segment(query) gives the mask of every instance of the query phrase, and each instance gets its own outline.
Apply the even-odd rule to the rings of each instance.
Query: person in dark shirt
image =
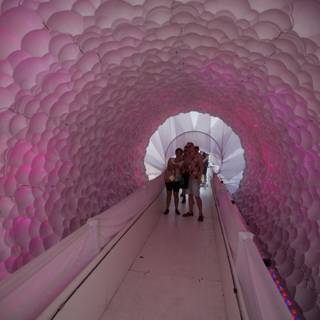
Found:
[[[171,202],[172,192],[173,192],[174,197],[175,211],[177,215],[181,215],[178,209],[179,200],[178,196],[182,181],[182,177],[183,155],[183,150],[179,147],[175,152],[176,157],[168,159],[167,167],[164,174],[165,183],[167,192],[166,207],[164,214],[169,214],[169,207]]]
[[[187,190],[189,206],[189,211],[182,216],[186,217],[193,216],[193,212],[194,198],[195,198],[199,213],[198,221],[201,222],[203,221],[202,205],[202,201],[200,195],[200,187],[201,179],[203,171],[203,162],[202,158],[197,150],[194,146],[190,146],[187,154],[184,158],[184,165],[189,175],[188,189]]]

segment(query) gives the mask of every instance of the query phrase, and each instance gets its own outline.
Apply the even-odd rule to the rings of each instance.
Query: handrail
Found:
[[[154,197],[149,205],[138,212],[134,219],[128,222],[128,223],[112,240],[101,247],[101,251],[103,251],[103,255],[99,259],[93,266],[88,266],[89,271],[84,274],[81,281],[76,286],[71,292],[64,300],[59,306],[54,314],[50,318],[50,320],[53,320],[56,316],[63,308],[63,307],[72,297],[76,292],[85,282],[90,276],[99,266],[103,261],[110,253],[113,249],[125,236],[146,211],[152,206],[161,193],[162,188]]]
[[[138,215],[152,203],[159,195],[163,187],[162,177],[161,176],[156,179],[148,182],[142,187],[114,206],[104,212],[93,218],[88,220],[86,224],[35,259],[0,283],[0,308],[1,320],[22,319],[35,319],[48,305],[52,301],[63,291],[66,287],[104,248],[106,244],[117,237],[116,234],[129,224],[134,222]]]
[[[228,243],[225,229],[221,219],[221,214],[220,207],[218,204],[218,199],[215,190],[214,184],[213,177],[211,181],[211,184],[214,201],[218,216],[219,225],[221,229],[225,248],[226,250],[229,267],[230,267],[233,286],[233,290],[236,298],[239,310],[241,320],[249,320],[249,316],[248,316],[243,296],[241,287],[237,275],[235,266],[232,257],[232,255],[229,243]]]
[[[229,249],[229,255],[235,278],[235,282],[238,282],[243,296],[243,302],[248,315],[248,319],[261,320],[273,319],[274,320],[287,320],[291,319],[291,315],[276,287],[271,277],[253,240],[254,235],[248,231],[245,222],[236,206],[232,203],[230,195],[217,176],[214,176],[213,182],[223,230],[224,230]]]

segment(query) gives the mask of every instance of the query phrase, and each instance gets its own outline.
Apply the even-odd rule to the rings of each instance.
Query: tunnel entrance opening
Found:
[[[190,141],[199,146],[200,150],[209,154],[211,165],[224,181],[230,193],[234,193],[238,188],[243,175],[245,164],[244,151],[239,138],[230,127],[225,124],[220,118],[206,114],[192,111],[187,113],[181,113],[175,116],[170,117],[161,125],[158,128],[151,137],[147,147],[144,162],[147,178],[151,180],[159,176],[165,169],[168,159],[175,155],[175,149],[179,147],[183,148],[186,143]]]

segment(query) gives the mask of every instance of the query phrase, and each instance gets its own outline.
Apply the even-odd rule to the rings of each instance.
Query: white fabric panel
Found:
[[[196,112],[190,112],[190,116],[193,128],[196,129],[198,120],[198,113]]]
[[[156,155],[151,155],[151,153],[150,153],[146,155],[145,159],[147,164],[150,165],[150,162],[152,167],[152,168],[156,168],[161,170],[162,172],[163,170],[164,159],[163,161],[160,157],[156,157]]]
[[[243,174],[243,172],[241,172],[229,179],[227,179],[224,177],[222,178],[225,184],[226,189],[232,194],[233,193],[237,190],[239,182],[240,181],[241,181]],[[219,176],[220,178],[220,175]]]
[[[235,149],[235,150],[229,153],[228,154],[223,160],[224,160],[224,164],[225,163],[230,160],[234,160],[234,158],[239,156],[241,157],[237,160],[243,159],[244,160],[243,154],[243,150],[241,149]]]
[[[159,130],[159,134],[161,141],[162,145],[162,149],[164,152],[166,148],[170,143],[172,139],[173,138],[171,138],[174,133],[172,133],[170,129],[169,124],[170,123],[166,122],[161,126],[160,125],[158,132]],[[164,131],[164,132],[168,132],[168,134],[160,134],[160,129]]]
[[[223,177],[223,178],[227,180],[237,175],[238,175],[239,172],[242,172],[242,169],[244,166],[243,154],[238,154],[238,156],[236,157],[234,157],[226,161],[223,161],[223,165],[221,168],[221,174]]]
[[[230,154],[239,149],[240,141],[238,137],[230,130],[230,131],[225,134],[223,139],[224,139],[223,149],[224,151],[225,157]]]
[[[163,154],[163,149],[162,142],[160,137],[159,132],[157,132],[154,134],[154,138],[152,142],[154,146],[154,147],[160,155],[163,160],[165,157],[164,152]]]
[[[153,142],[149,144],[147,150],[148,155],[150,154],[153,158],[157,159],[158,158],[161,162],[161,160],[163,161],[164,159],[162,155],[162,150],[157,148],[156,147],[153,141],[151,141]]]
[[[247,309],[250,319],[265,320],[273,319],[278,320],[292,319],[291,315],[266,268],[256,247],[253,240],[253,234],[247,232],[243,233],[239,232],[238,258],[236,262],[236,267],[243,293],[246,301],[248,301],[247,305]]]
[[[158,169],[146,163],[145,166],[149,173],[150,180],[152,180],[159,176],[160,174],[161,176],[162,168],[160,169]]]
[[[0,288],[0,300],[1,320],[24,319],[34,319],[65,287],[91,260],[99,251],[97,245],[97,240],[94,227],[93,233],[90,225],[85,225],[69,237],[63,240],[40,256],[31,261],[26,267],[23,267],[2,282]],[[33,301],[37,301],[36,305]]]
[[[218,147],[219,147],[210,137],[205,134],[201,132],[187,132],[173,140],[170,145],[169,145],[166,153],[167,157],[173,156],[177,147],[183,148],[187,142],[192,141],[196,145],[198,145],[200,149],[213,154],[218,158],[220,158],[220,152]]]
[[[219,118],[219,120],[215,122],[213,126],[210,128],[210,132],[211,136],[213,136],[220,146],[221,145],[223,144],[223,137],[225,133],[225,129],[222,121]]]
[[[191,118],[190,117],[186,117],[185,114],[179,114],[178,116],[174,117],[172,117],[174,123],[176,127],[176,135],[179,135],[187,131],[190,131],[190,128],[194,128],[194,125]]]
[[[195,129],[199,131],[203,130],[203,128],[210,128],[211,121],[211,117],[207,114],[205,114],[199,113],[198,118],[197,124],[195,128]]]

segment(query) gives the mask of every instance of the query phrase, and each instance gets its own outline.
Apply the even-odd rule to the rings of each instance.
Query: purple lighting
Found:
[[[283,282],[279,276],[278,272],[273,267],[269,267],[269,271],[275,283],[277,288],[282,296],[287,306],[290,311],[293,320],[300,320],[302,319],[300,315],[301,312],[298,309],[295,303],[291,298],[284,286]]]
[[[144,163],[147,147],[152,135],[168,118],[193,111],[220,118],[239,138],[244,152],[245,168],[238,188],[233,197],[263,248],[273,259],[281,277],[306,319],[319,319],[320,211],[320,130],[319,126],[320,92],[320,3],[316,0],[215,0],[187,1],[157,0],[51,0],[0,0],[0,279],[6,277],[83,225],[91,217],[119,202],[147,180]],[[165,146],[165,136],[157,142]]]

